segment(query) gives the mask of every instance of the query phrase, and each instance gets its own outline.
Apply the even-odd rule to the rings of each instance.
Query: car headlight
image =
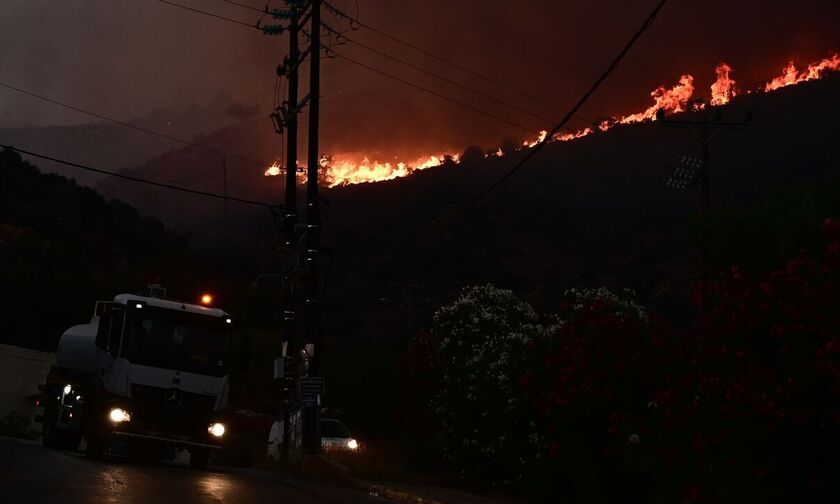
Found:
[[[350,439],[347,443],[347,448],[354,450],[358,449],[359,446],[357,441],[354,439]]]
[[[215,437],[222,437],[225,433],[226,429],[223,423],[213,423],[208,428],[208,432]]]
[[[112,422],[117,423],[127,422],[131,420],[131,414],[127,411],[121,408],[114,408],[109,412],[109,417]]]

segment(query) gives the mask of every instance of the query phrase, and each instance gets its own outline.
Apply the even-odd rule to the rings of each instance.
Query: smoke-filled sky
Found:
[[[154,0],[4,0],[0,16],[0,81],[122,119],[132,119],[163,108],[181,112],[191,106],[205,106],[224,88],[244,105],[257,104],[266,116],[273,105],[274,70],[286,50],[286,37],[267,37],[250,28],[187,12]],[[548,0],[332,0],[338,6],[371,25],[563,107],[570,106],[606,66],[655,4],[655,0],[594,0],[579,2]],[[758,82],[775,75],[790,58],[806,63],[840,49],[840,3],[835,0],[716,0],[706,1],[672,0],[620,67],[580,113],[588,118],[633,112],[650,104],[649,92],[660,84],[673,85],[682,73],[693,73],[699,90],[707,90],[719,60],[732,64],[738,83]],[[340,60],[326,59],[323,63],[323,116],[375,137],[385,121],[410,128],[414,113],[433,119],[444,127],[451,121],[472,132],[475,142],[527,136],[527,132],[460,108]],[[334,50],[535,130],[551,125],[489,102],[381,58],[349,43]],[[458,72],[366,30],[356,31],[348,36],[547,117],[560,119],[560,113]],[[88,123],[90,118],[0,88],[0,128],[36,125]],[[261,15],[219,0],[174,0],[181,3],[253,24]],[[381,109],[364,118],[365,104]],[[265,4],[259,0],[238,0],[258,8]],[[344,106],[355,111],[353,116],[342,116]],[[335,18],[325,13],[324,20],[337,26]]]

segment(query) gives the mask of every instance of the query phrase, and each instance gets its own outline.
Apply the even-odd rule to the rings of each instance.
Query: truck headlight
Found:
[[[350,439],[347,443],[347,447],[351,450],[357,450],[359,446],[357,441],[354,439]]]
[[[117,423],[127,422],[131,420],[131,414],[127,411],[121,408],[114,408],[109,412],[109,417],[112,422]]]
[[[224,435],[226,430],[224,424],[220,423],[213,423],[208,428],[208,432],[215,437],[219,438]]]

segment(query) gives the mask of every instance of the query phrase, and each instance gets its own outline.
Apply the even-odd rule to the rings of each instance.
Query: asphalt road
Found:
[[[240,503],[255,504],[265,503],[280,504],[317,503],[340,504],[367,504],[392,502],[384,499],[310,479],[250,471],[230,471],[221,469],[198,471],[182,465],[172,464],[143,465],[115,459],[89,460],[79,454],[49,450],[36,443],[0,437],[0,503],[7,504],[65,503],[70,504],[164,504],[168,503],[189,504],[197,503],[228,504]]]

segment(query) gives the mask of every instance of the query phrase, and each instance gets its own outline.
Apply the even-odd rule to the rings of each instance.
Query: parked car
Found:
[[[324,450],[348,450],[353,451],[359,449],[359,443],[353,438],[345,425],[340,421],[336,419],[322,418],[321,423],[321,445]]]

